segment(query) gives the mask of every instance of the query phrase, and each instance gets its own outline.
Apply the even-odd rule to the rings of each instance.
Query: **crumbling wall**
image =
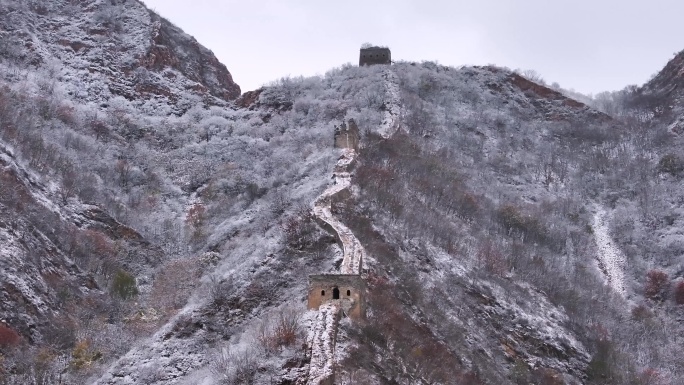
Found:
[[[335,353],[337,329],[340,313],[340,308],[338,303],[327,303],[320,307],[318,314],[314,323],[313,335],[311,339],[311,356],[309,378],[306,385],[334,385],[335,381]]]
[[[334,139],[334,148],[348,148],[353,150],[358,151],[359,147],[360,133],[357,125],[353,119],[350,119],[347,125],[343,122],[341,126],[335,128]]]

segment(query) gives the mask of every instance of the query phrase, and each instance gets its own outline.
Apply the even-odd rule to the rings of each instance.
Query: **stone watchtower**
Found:
[[[308,309],[317,309],[324,303],[332,301],[339,302],[344,313],[351,318],[357,320],[365,318],[366,305],[365,300],[366,285],[361,275],[328,274],[312,275],[309,278]]]
[[[391,53],[390,49],[386,47],[381,47],[374,46],[370,47],[362,48],[360,50],[359,66],[379,64],[391,64]]]

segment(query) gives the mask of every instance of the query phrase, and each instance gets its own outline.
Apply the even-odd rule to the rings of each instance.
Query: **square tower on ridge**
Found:
[[[365,45],[360,49],[359,66],[379,64],[391,64],[391,53],[390,49],[386,47],[372,46],[367,46]]]

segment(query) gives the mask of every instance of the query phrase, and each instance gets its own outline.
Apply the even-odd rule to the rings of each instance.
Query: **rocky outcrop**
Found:
[[[105,303],[103,293],[108,288],[98,284],[92,273],[82,269],[82,265],[104,263],[115,252],[121,252],[121,266],[133,267],[151,266],[161,258],[161,250],[156,246],[152,245],[133,229],[119,222],[98,206],[83,204],[71,197],[67,205],[47,186],[43,184],[17,160],[12,151],[0,142],[0,318],[1,322],[17,331],[21,338],[30,343],[44,343],[56,338],[52,320],[63,315],[67,303],[87,299],[101,304]]]
[[[682,93],[682,86],[684,86],[684,50],[673,57],[660,72],[642,87],[641,92],[648,94],[654,94],[661,97],[679,97]]]
[[[145,55],[140,59],[140,64],[147,69],[159,72],[168,67],[177,70],[189,79],[198,83],[212,95],[224,100],[235,99],[241,95],[240,87],[234,82],[230,73],[224,64],[220,63],[211,51],[197,42],[194,38],[186,34],[177,27],[150,10],[150,16],[152,20],[151,38],[150,45]]]
[[[237,99],[235,103],[238,107],[245,108],[252,110],[258,106],[259,97],[264,90],[264,88],[260,88],[252,91],[248,91],[244,93]]]
[[[147,104],[152,110],[172,108],[178,113],[182,113],[200,100],[206,105],[222,105],[239,97],[241,91],[228,70],[213,53],[179,28],[150,10],[140,1],[109,1],[95,0],[79,1],[55,0],[38,6],[21,2],[0,2],[0,61],[10,61],[21,67],[28,64],[49,72],[56,82],[62,82],[68,95],[78,100],[106,105],[111,98],[121,96],[139,105]]]
[[[684,131],[684,120],[683,116],[684,108],[684,51],[681,51],[672,58],[661,71],[657,73],[654,77],[641,87],[627,87],[626,92],[626,108],[641,112],[642,119],[656,118],[669,126],[670,131],[679,135]]]

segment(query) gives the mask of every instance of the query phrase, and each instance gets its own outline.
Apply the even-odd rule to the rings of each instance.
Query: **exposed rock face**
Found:
[[[107,245],[117,242],[130,252],[124,264],[148,264],[160,260],[160,250],[152,245],[133,229],[122,224],[96,206],[79,204],[65,206],[58,203],[55,194],[32,177],[17,161],[13,153],[0,145],[0,321],[16,330],[30,343],[54,342],[53,320],[63,314],[67,300],[101,299],[106,288],[98,285],[92,275],[82,270],[78,265],[87,255],[107,253]]]
[[[211,51],[201,45],[193,38],[171,23],[150,11],[150,15],[152,20],[151,43],[146,55],[141,60],[141,64],[147,69],[160,72],[169,67],[177,70],[188,78],[204,86],[210,94],[224,100],[232,100],[241,95],[240,87],[234,82],[230,73],[224,65],[220,63]]]
[[[642,87],[642,92],[649,93],[656,93],[663,97],[674,97],[679,100],[682,95],[682,87],[684,84],[684,51],[682,51],[669,61],[665,67],[652,79]]]
[[[670,132],[677,134],[684,132],[684,119],[681,114],[684,110],[684,50],[673,57],[662,70],[657,73],[653,78],[641,87],[631,86],[626,89],[626,106],[632,110],[641,112],[643,119],[648,120],[653,118],[669,127]]]
[[[241,95],[236,101],[236,105],[242,108],[247,108],[252,110],[258,106],[259,97],[263,91],[263,88],[261,88],[252,91],[248,91]]]
[[[207,104],[221,105],[240,96],[240,89],[225,66],[218,61],[214,54],[180,29],[145,7],[140,1],[113,1],[91,0],[78,2],[59,0],[43,4],[23,2],[0,3],[0,58],[23,65],[37,66],[52,72],[57,80],[78,80],[71,83],[69,94],[77,98],[100,103],[118,95],[132,101],[151,100],[167,106],[171,104],[177,112],[183,112],[200,100]]]

